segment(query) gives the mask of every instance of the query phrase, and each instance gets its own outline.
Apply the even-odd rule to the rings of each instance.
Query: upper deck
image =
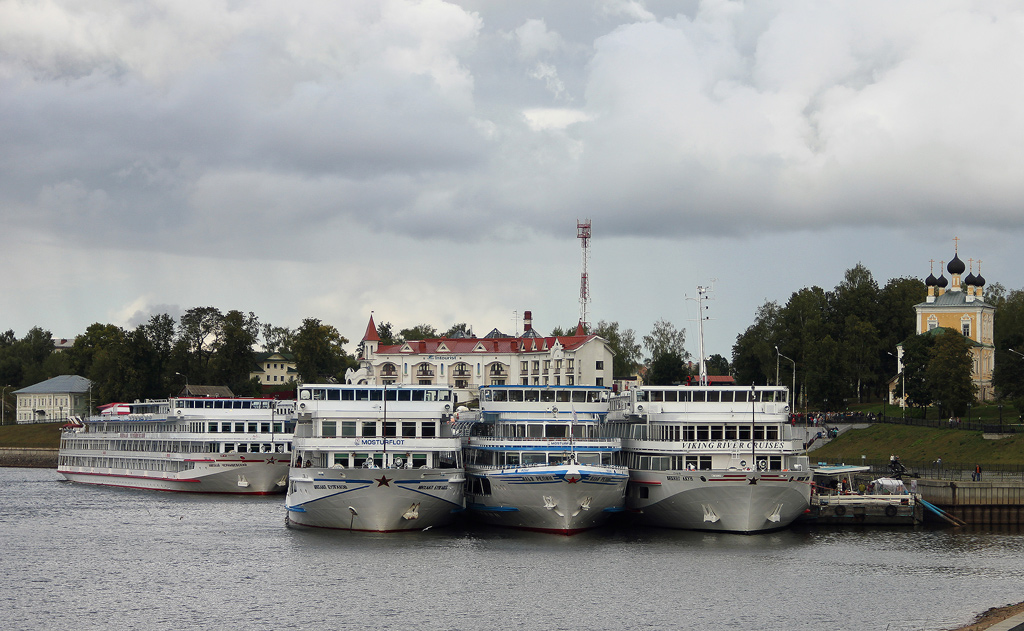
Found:
[[[338,418],[373,419],[396,418],[400,419],[439,418],[452,413],[457,400],[452,388],[436,386],[398,385],[370,386],[364,385],[308,384],[299,388],[296,410],[300,420],[307,418]]]
[[[688,422],[748,422],[752,421],[775,422],[786,419],[790,410],[788,388],[776,386],[642,386],[613,397],[609,406],[609,420],[672,422],[684,420]]]

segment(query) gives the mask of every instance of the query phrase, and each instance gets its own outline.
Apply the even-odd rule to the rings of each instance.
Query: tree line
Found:
[[[178,320],[167,314],[154,315],[144,324],[129,330],[112,324],[93,323],[66,350],[55,354],[51,333],[39,327],[33,328],[19,340],[11,329],[0,335],[0,383],[12,386],[6,393],[63,374],[76,374],[92,380],[94,403],[161,398],[179,392],[187,385],[224,385],[240,396],[255,396],[262,392],[260,381],[249,376],[257,367],[257,347],[293,355],[300,378],[306,382],[343,378],[346,370],[357,363],[343,348],[349,341],[334,327],[315,318],[306,318],[296,330],[260,323],[255,314],[232,310],[223,313],[215,307],[199,307],[188,310]]]

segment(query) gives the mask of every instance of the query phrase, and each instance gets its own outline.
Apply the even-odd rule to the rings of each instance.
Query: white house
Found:
[[[460,402],[475,399],[480,385],[587,385],[612,386],[613,354],[607,340],[598,336],[585,334],[581,324],[573,335],[542,337],[532,326],[532,314],[528,310],[524,314],[524,333],[518,337],[507,336],[495,330],[483,338],[457,337],[410,341],[393,345],[381,345],[372,314],[363,337],[359,368],[346,372],[346,382],[353,384],[374,384],[449,385],[457,390]]]
[[[61,375],[14,392],[16,399],[16,418],[18,424],[65,421],[68,416],[89,416],[89,391],[92,383],[89,379],[75,375]]]

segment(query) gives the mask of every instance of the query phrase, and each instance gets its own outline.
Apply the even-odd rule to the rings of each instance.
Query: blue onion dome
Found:
[[[966,265],[957,257],[959,256],[955,254],[953,259],[948,263],[947,267],[947,271],[951,274],[961,274],[965,271]]]
[[[976,286],[976,278],[973,273],[969,272],[967,276],[963,280],[964,286]]]
[[[936,279],[936,287],[942,288],[946,288],[950,282],[943,276],[941,276]]]
[[[980,269],[979,273],[975,276],[974,281],[975,286],[981,288],[979,287],[984,287],[985,283],[986,283],[985,279],[981,276]]]
[[[930,273],[928,277],[925,279],[925,283],[927,287],[933,287],[937,285],[937,280],[934,276],[934,275]]]

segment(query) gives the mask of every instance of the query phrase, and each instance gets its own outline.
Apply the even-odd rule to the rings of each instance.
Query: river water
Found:
[[[839,529],[801,528],[754,536],[631,528],[623,525],[570,537],[485,528],[439,528],[417,533],[384,535],[286,528],[282,496],[253,498],[165,493],[85,486],[66,482],[52,469],[0,469],[0,626],[5,629],[277,629],[468,630],[472,629],[615,630],[623,629],[866,630],[943,630],[968,622],[985,609],[1024,600],[1024,534],[1014,531],[888,528]]]

